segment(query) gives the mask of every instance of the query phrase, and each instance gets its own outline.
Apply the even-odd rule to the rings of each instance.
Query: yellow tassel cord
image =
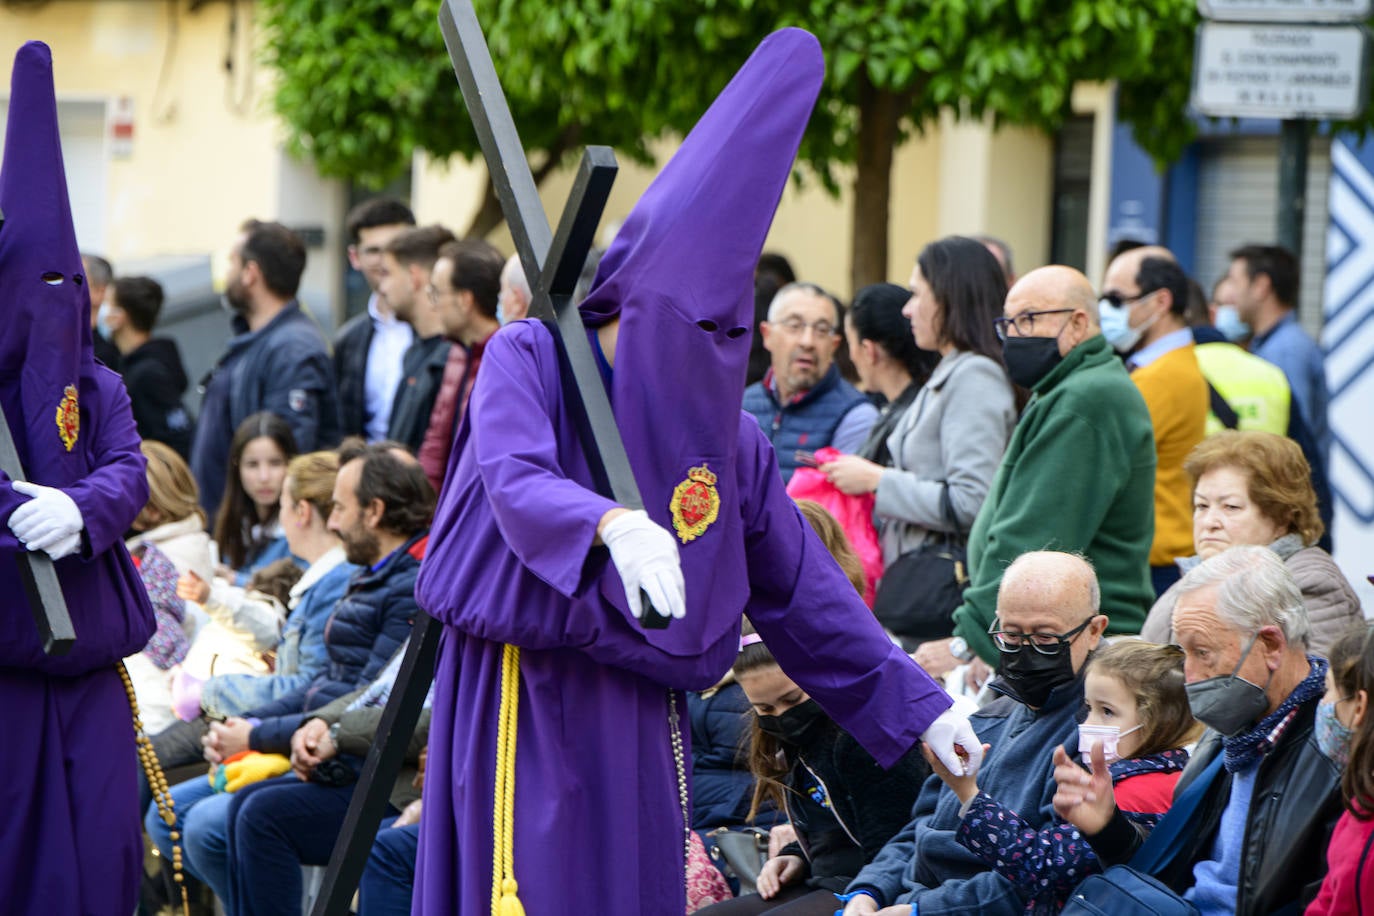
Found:
[[[519,690],[519,648],[506,644],[503,648],[500,706],[498,716],[497,752],[494,815],[494,834],[492,900],[492,916],[526,916],[518,896],[518,886],[514,876],[514,843],[513,839],[515,764]]]
[[[128,698],[132,714],[138,755],[160,816],[167,826],[174,828],[170,834],[173,845],[173,870],[174,880],[180,892],[183,916],[189,916],[188,896],[183,873],[182,852],[179,842],[180,834],[176,829],[176,816],[165,775],[157,758],[150,739],[144,730],[134,689],[129,675],[122,661],[115,664]]]

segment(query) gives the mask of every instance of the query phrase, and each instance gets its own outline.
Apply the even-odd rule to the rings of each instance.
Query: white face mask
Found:
[[[1098,742],[1102,742],[1105,761],[1108,765],[1122,758],[1118,750],[1119,739],[1138,730],[1143,726],[1139,724],[1123,733],[1118,726],[1082,724],[1078,724],[1078,745],[1080,757],[1085,764],[1091,765],[1091,747]]]

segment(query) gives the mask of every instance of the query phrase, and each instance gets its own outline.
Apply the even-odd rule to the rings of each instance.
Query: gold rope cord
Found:
[[[513,864],[514,854],[513,839],[515,766],[519,692],[519,648],[512,645],[503,645],[501,691],[498,724],[493,836],[492,916],[524,916],[524,909],[519,899]]]
[[[188,896],[183,873],[181,848],[179,842],[180,834],[176,828],[176,816],[165,775],[157,758],[150,739],[144,729],[132,681],[121,660],[115,665],[125,689],[132,713],[138,755],[160,816],[166,825],[172,828],[170,835],[173,845],[173,856],[172,861],[174,880],[180,892],[183,916],[189,916]]]

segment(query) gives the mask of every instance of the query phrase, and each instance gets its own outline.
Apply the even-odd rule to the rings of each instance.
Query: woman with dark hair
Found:
[[[286,420],[266,411],[251,415],[240,424],[231,442],[225,490],[216,514],[214,536],[223,562],[233,573],[236,586],[244,584],[254,570],[289,554],[278,520],[281,489],[288,464],[297,452],[294,436]]]
[[[916,347],[939,354],[939,362],[896,423],[885,443],[892,459],[890,468],[859,455],[845,456],[822,467],[833,484],[847,494],[873,493],[885,570],[900,558],[943,538],[965,540],[1000,463],[1016,419],[1016,392],[1006,374],[993,322],[1001,313],[1008,288],[995,257],[979,242],[954,235],[928,244],[919,256],[910,278],[910,296],[903,309]],[[937,620],[922,620],[918,633],[909,618],[896,627],[891,619],[882,621],[895,632],[915,640],[947,637],[953,625],[942,609]]]
[[[859,376],[859,388],[866,392],[880,394],[886,402],[866,441],[856,454],[886,468],[893,464],[886,441],[938,363],[939,354],[917,348],[910,322],[902,312],[910,296],[909,291],[895,284],[881,283],[863,287],[856,295],[845,321],[845,334],[849,353]]]

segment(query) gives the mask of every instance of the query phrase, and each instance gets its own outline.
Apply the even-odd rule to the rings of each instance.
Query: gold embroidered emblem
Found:
[[[56,411],[56,421],[61,439],[69,453],[76,443],[79,433],[79,420],[78,395],[76,387],[72,385],[67,385],[64,390],[64,396]]]
[[[679,538],[685,544],[702,535],[712,523],[717,520],[720,503],[719,495],[715,486],[718,477],[705,465],[690,468],[686,479],[675,487],[670,505],[673,524]]]

